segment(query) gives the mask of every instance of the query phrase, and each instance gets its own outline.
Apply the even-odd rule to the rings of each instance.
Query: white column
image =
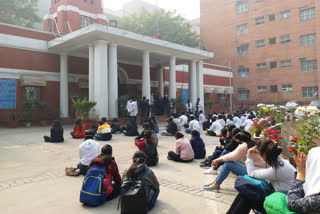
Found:
[[[117,118],[118,116],[118,74],[117,55],[117,44],[110,44],[109,47],[109,97],[109,117],[112,118]]]
[[[150,100],[151,87],[150,80],[150,52],[148,51],[144,51],[143,56],[143,64],[142,81],[142,96],[145,97]]]
[[[197,92],[196,83],[197,79],[196,76],[196,60],[193,60],[191,64],[191,68],[189,68],[189,80],[190,100],[193,106],[194,106],[197,100]]]
[[[89,47],[89,99],[90,101],[94,101],[95,100],[94,95],[94,44],[90,44]]]
[[[203,110],[204,108],[204,91],[203,74],[203,60],[202,62],[201,60],[197,62],[197,98],[200,98],[200,100]]]
[[[170,59],[169,76],[169,100],[174,99],[176,99],[176,58],[175,56],[171,56]]]
[[[65,54],[61,54],[60,57],[60,116],[63,118],[67,118],[68,116],[68,109],[69,111],[68,104],[68,96],[69,98],[68,91],[68,56]]]
[[[159,79],[158,83],[159,93],[162,98],[164,95],[164,83],[163,78],[164,80],[163,73],[163,69],[165,68],[161,67],[160,67],[158,71],[159,73]]]
[[[97,104],[95,107],[96,113],[99,118],[104,117],[109,117],[108,112],[108,95],[109,97],[108,88],[108,42],[103,40],[99,40],[95,42],[94,55],[94,67],[95,71],[94,88],[94,97]]]

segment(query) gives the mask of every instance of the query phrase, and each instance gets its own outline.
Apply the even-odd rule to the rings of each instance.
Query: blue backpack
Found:
[[[106,192],[103,192],[103,184],[105,177],[107,173],[107,169],[106,166],[101,166],[93,165],[89,170],[86,175],[84,179],[80,193],[80,202],[86,205],[93,206],[97,206],[101,204],[103,204],[106,199]]]

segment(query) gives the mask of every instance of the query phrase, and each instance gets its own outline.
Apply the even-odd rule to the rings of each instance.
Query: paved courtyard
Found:
[[[0,180],[0,213],[7,214],[13,214],[22,213],[26,214],[42,213],[49,214],[64,213],[73,214],[90,213],[95,214],[104,213],[121,213],[117,210],[118,198],[99,207],[93,208],[83,206],[79,201],[79,192],[84,176],[74,177],[65,176],[64,171],[65,167],[74,166],[79,162],[78,146],[82,143],[83,139],[72,139],[69,133],[73,127],[65,126],[65,142],[60,144],[43,143],[43,135],[48,135],[50,127],[40,127],[9,129],[0,127],[0,169],[1,173]],[[158,149],[160,157],[159,165],[152,168],[160,183],[160,194],[156,205],[150,214],[187,214],[197,213],[202,214],[225,213],[229,207],[237,193],[233,187],[235,176],[231,175],[223,184],[220,194],[203,190],[203,185],[210,182],[215,176],[202,174],[204,169],[199,167],[199,160],[188,163],[175,163],[166,159],[168,150],[174,150],[174,137],[165,137],[158,135],[159,141]],[[114,155],[121,173],[130,166],[132,155],[137,149],[134,143],[134,137],[127,137],[119,134],[113,136],[112,141],[108,142],[113,147]],[[207,154],[212,152],[219,143],[218,138],[205,136],[202,132],[203,138],[206,144]],[[106,142],[100,142],[101,147]]]

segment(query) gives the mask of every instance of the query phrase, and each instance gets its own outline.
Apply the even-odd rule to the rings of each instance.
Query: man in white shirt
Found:
[[[131,101],[129,105],[128,111],[129,113],[129,117],[132,118],[136,123],[136,120],[138,112],[137,100],[135,99],[131,100]]]
[[[190,101],[189,99],[185,105],[187,115],[188,114],[192,114],[192,105]]]
[[[181,130],[181,126],[180,119],[179,119],[177,114],[175,112],[173,115],[174,119],[173,117],[173,121],[177,126],[177,130],[180,131]]]
[[[253,124],[254,124],[252,120],[252,116],[249,116],[247,120],[243,123],[243,125],[245,129],[245,131],[249,132],[249,134],[251,130],[253,126]]]
[[[223,120],[223,115],[219,115],[218,117],[218,121],[222,127],[223,128],[226,124],[224,118]]]
[[[199,114],[200,112],[199,119],[199,124],[202,125],[206,120],[205,115],[204,115],[202,110],[200,110]]]
[[[197,121],[193,115],[189,117],[191,118],[190,119],[189,128],[186,128],[186,132],[189,133],[193,130],[195,130],[199,132],[200,132],[200,125],[198,121]]]
[[[222,127],[223,128],[219,122],[220,121],[215,120],[217,121],[214,121],[210,128],[208,130],[206,134],[208,136],[219,136],[221,132]]]
[[[184,112],[182,112],[182,113],[179,119],[180,119],[180,127],[184,127],[187,128],[188,126],[187,125],[188,119]]]
[[[236,127],[239,128],[242,126],[242,122],[241,122],[240,118],[239,118],[237,113],[234,113],[234,117],[233,120],[235,124]]]
[[[244,123],[247,119],[247,117],[245,113],[246,112],[243,112],[241,117],[241,121],[243,125]]]

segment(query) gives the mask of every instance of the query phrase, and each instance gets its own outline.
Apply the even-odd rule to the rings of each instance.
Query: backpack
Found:
[[[158,161],[158,154],[156,146],[154,142],[153,141],[148,143],[146,141],[145,144],[145,149],[144,151],[147,157],[146,163],[148,166],[152,166],[156,165],[156,164]]]
[[[251,200],[255,201],[262,204],[265,199],[265,197],[271,194],[274,190],[271,184],[267,183],[266,181],[253,178],[247,175],[243,175],[245,176],[238,176],[236,180],[234,185],[235,189],[236,189],[247,198]]]
[[[105,177],[107,173],[107,169],[106,166],[103,166],[93,165],[89,170],[86,175],[84,179],[80,193],[80,202],[86,205],[93,206],[97,206],[101,204],[103,204],[106,199],[106,192],[103,192],[103,185]],[[108,190],[109,188],[110,187],[105,188]],[[110,185],[111,181],[109,184]]]
[[[147,173],[149,169],[146,169],[144,173],[140,176],[140,178],[135,177],[133,178],[129,178],[122,183],[120,190],[120,197],[118,205],[118,210],[119,208],[119,203],[121,203],[121,214],[147,214],[149,209],[148,210],[149,192],[150,192],[148,180],[147,180],[143,178],[146,173]]]

